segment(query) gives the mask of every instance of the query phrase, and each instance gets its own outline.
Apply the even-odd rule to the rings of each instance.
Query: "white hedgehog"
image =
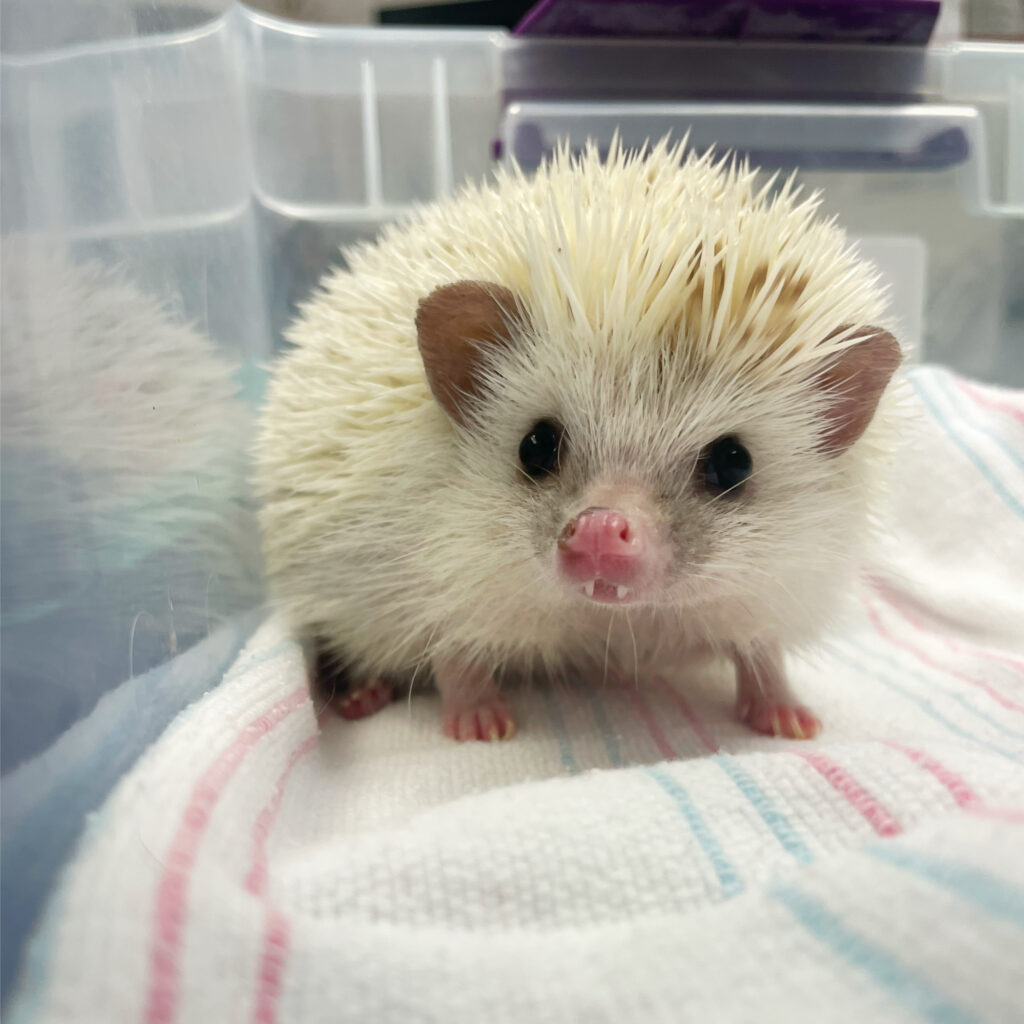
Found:
[[[897,431],[891,380],[901,361],[900,347],[880,321],[885,300],[874,272],[793,188],[756,187],[756,174],[734,163],[689,157],[665,141],[646,153],[559,154],[530,179],[515,171],[432,206],[349,254],[350,269],[332,273],[290,332],[295,346],[276,366],[257,452],[265,551],[274,597],[311,653],[317,690],[350,718],[377,708],[400,686],[430,676],[441,692],[445,733],[461,739],[504,739],[514,728],[499,686],[509,676],[546,676],[615,663],[632,669],[668,655],[680,662],[710,652],[736,663],[739,715],[757,731],[797,737],[814,735],[820,723],[787,689],[782,653],[819,637],[848,588]]]

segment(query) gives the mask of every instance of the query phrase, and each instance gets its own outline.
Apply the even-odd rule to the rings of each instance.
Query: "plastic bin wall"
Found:
[[[256,527],[247,485],[247,455],[264,371],[299,303],[349,242],[373,236],[384,222],[487,171],[497,118],[500,37],[489,33],[378,32],[298,26],[237,7],[218,9],[109,1],[83,9],[64,3],[5,7],[3,71],[3,744],[4,771],[38,751],[91,709],[102,693],[181,652],[262,597]]]
[[[37,752],[90,709],[105,691],[158,665],[214,631],[225,618],[261,600],[256,534],[246,487],[245,451],[252,419],[243,394],[252,366],[271,355],[257,219],[253,211],[249,144],[236,66],[237,33],[231,18],[183,6],[143,20],[129,5],[107,3],[81,12],[80,34],[55,46],[48,29],[75,26],[66,5],[5,5],[2,140],[3,181],[2,630],[3,770]],[[140,722],[148,698],[139,683]]]
[[[914,50],[878,47],[640,43],[571,43],[554,40],[532,45],[514,44],[506,53],[506,103],[499,142],[504,157],[532,168],[561,141],[579,149],[588,139],[606,147],[616,133],[626,146],[641,146],[668,133],[688,139],[692,148],[734,152],[767,171],[794,175],[807,192],[822,190],[825,212],[834,214],[886,278],[902,338],[919,358],[946,363],[967,374],[998,381],[1024,383],[1024,48],[1006,45],[949,46]],[[607,68],[613,61],[618,71],[611,88]]]

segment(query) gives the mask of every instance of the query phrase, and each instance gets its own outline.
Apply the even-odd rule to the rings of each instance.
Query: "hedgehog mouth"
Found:
[[[583,583],[576,585],[577,590],[587,599],[596,603],[610,605],[624,605],[632,603],[637,599],[636,588],[610,582],[599,577],[595,577]]]

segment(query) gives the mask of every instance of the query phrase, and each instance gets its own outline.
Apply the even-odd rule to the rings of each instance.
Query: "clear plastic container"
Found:
[[[1018,47],[949,44],[925,50],[668,43],[528,42],[495,32],[351,29],[290,23],[216,0],[181,3],[121,0],[5,0],[2,10],[2,366],[0,529],[2,548],[3,981],[7,992],[22,942],[83,819],[175,711],[218,681],[262,600],[258,541],[247,483],[247,457],[264,369],[296,308],[347,243],[374,236],[383,223],[490,170],[496,150],[530,165],[559,138],[609,140],[616,129],[631,143],[689,129],[693,146],[735,147],[818,188],[893,284],[894,310],[926,356],[987,380],[1024,385],[1024,51]],[[117,737],[121,757],[94,765],[73,791],[52,792],[71,726],[87,737],[98,701],[107,693],[135,710]]]
[[[234,18],[251,151],[252,194],[260,228],[267,287],[268,313],[276,342],[296,307],[331,263],[340,259],[339,247],[374,235],[381,225],[414,205],[451,192],[457,183],[487,174],[498,115],[502,34],[476,31],[380,30],[300,25],[238,8]]]
[[[628,79],[630,96],[597,100],[580,98],[606,45],[548,44],[549,52],[517,54],[499,135],[503,157],[533,168],[561,141],[579,149],[588,139],[607,146],[615,134],[630,148],[671,133],[697,149],[732,150],[768,172],[792,173],[808,191],[822,190],[825,210],[836,215],[885,277],[904,340],[922,357],[978,377],[1024,384],[1024,330],[1021,311],[1024,288],[1024,107],[1024,54],[1018,46],[998,45],[873,53],[847,47],[819,47],[809,62],[794,47],[749,46],[746,61],[729,77],[740,48],[690,47],[694,60],[667,44],[632,45],[621,56],[626,63],[651,68],[649,76]],[[653,101],[648,94],[659,89],[698,95],[713,87],[711,54],[720,55],[718,92],[730,98]],[[545,84],[546,97],[529,86],[529,71],[537,69]],[[815,90],[811,71],[822,75],[825,87]],[[572,72],[558,70],[557,55]],[[792,101],[802,89],[805,100]]]

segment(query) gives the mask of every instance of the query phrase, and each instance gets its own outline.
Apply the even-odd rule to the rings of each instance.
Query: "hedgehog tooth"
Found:
[[[629,590],[626,586],[619,585],[616,589],[616,594],[618,599],[621,600],[628,596]]]
[[[595,581],[592,579],[585,584],[583,588],[585,595],[589,598],[593,598],[594,592]]]

